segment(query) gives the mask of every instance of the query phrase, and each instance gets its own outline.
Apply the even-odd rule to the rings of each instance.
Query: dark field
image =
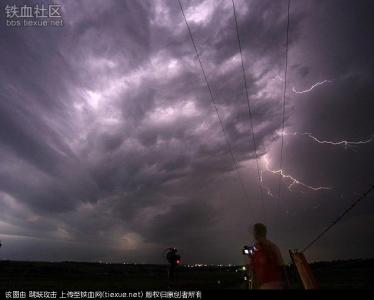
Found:
[[[169,288],[167,277],[167,269],[166,265],[103,264],[95,263],[63,262],[57,263],[43,262],[0,261],[0,285],[2,289],[79,289],[159,289]],[[324,262],[311,264],[321,288],[326,289],[373,289],[374,277],[374,260],[353,260],[349,261]],[[206,267],[193,267],[179,266],[177,282],[172,288],[181,289],[245,289],[245,283],[243,279],[245,273],[241,270],[241,266],[223,267],[210,266]],[[301,289],[297,274],[290,267],[288,271],[292,289]]]

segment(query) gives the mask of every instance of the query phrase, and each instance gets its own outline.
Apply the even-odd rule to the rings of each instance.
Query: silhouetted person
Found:
[[[181,261],[181,258],[179,254],[177,253],[177,249],[175,248],[170,248],[167,254],[166,253],[166,258],[169,264],[169,269],[168,276],[169,282],[175,281],[176,277],[176,269],[179,263],[180,265]]]
[[[254,224],[253,233],[256,242],[253,251],[250,256],[250,262],[249,267],[254,275],[254,288],[261,289],[281,289],[285,288],[283,268],[283,261],[280,250],[274,243],[267,239],[267,229],[265,225],[260,223]]]

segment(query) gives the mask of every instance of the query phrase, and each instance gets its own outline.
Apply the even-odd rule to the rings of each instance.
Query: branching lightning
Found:
[[[347,150],[349,146],[354,146],[371,143],[374,139],[374,133],[370,138],[363,140],[352,141],[350,140],[341,140],[337,141],[327,140],[322,140],[318,138],[311,133],[301,133],[295,132],[289,133],[285,131],[283,133],[279,131],[278,135],[285,135],[283,136],[291,135],[295,136],[297,135],[306,136],[310,138],[314,141],[320,144],[327,144],[335,146],[339,146],[343,145]]]
[[[331,83],[333,81],[331,80],[325,80],[318,82],[313,85],[308,89],[299,91],[296,90],[294,86],[292,89],[292,91],[295,93],[299,94],[308,93],[310,92],[315,88],[319,86],[323,85],[327,83]]]
[[[282,169],[278,170],[272,170],[270,167],[270,162],[267,156],[266,155],[261,159],[263,159],[265,170],[273,174],[279,175],[283,178],[287,179],[291,182],[288,186],[288,190],[291,191],[294,186],[297,185],[303,186],[305,188],[315,191],[325,190],[329,190],[332,188],[330,187],[321,186],[317,187],[311,186],[298,180],[290,175],[286,174]]]
[[[350,146],[360,145],[365,144],[371,143],[374,139],[374,134],[369,138],[365,140],[359,140],[355,141],[345,140],[336,141],[326,140],[322,140],[316,137],[310,133],[304,133],[280,131],[277,135],[290,136],[296,136],[298,135],[303,136],[307,136],[315,142],[321,144],[326,144],[334,146],[344,146],[346,150]],[[292,191],[292,189],[295,185],[299,185],[310,190],[316,191],[323,190],[328,190],[332,189],[331,187],[321,186],[317,187],[309,185],[297,179],[290,175],[285,173],[283,169],[278,170],[274,170],[270,168],[270,162],[266,154],[262,159],[264,163],[265,170],[273,174],[279,175],[283,178],[289,180],[290,184],[288,186],[289,191]],[[269,188],[264,185],[268,193],[268,195],[273,196]],[[261,181],[263,181],[262,174],[261,176]]]
[[[271,190],[268,186],[265,185],[263,178],[263,170],[261,170],[260,173],[261,175],[260,180],[263,187],[266,191],[267,195],[273,198],[274,198],[274,196]]]
[[[302,133],[302,135],[305,135],[309,137],[319,144],[328,144],[336,146],[340,145],[344,145],[345,149],[352,145],[358,145],[365,144],[369,143],[373,141],[373,136],[366,140],[352,141],[347,140],[335,141],[321,140],[314,136],[310,133]]]

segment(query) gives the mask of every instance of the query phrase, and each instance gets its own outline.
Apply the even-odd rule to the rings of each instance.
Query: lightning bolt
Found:
[[[293,92],[299,94],[308,93],[310,92],[315,88],[319,86],[324,85],[324,84],[334,82],[331,80],[325,80],[318,82],[314,84],[308,89],[300,91],[297,91],[294,86],[292,89]]]
[[[272,170],[270,167],[270,162],[266,154],[262,157],[265,166],[265,170],[273,174],[279,175],[283,178],[287,179],[291,182],[288,186],[288,190],[292,192],[292,188],[296,185],[299,185],[304,187],[305,188],[315,191],[325,190],[329,190],[332,188],[330,187],[326,187],[322,186],[318,187],[311,186],[298,180],[290,175],[286,174],[282,169],[278,170]]]
[[[272,197],[273,199],[274,197],[274,196],[269,187],[265,185],[263,178],[263,170],[260,170],[260,179],[262,187],[266,190],[268,196]]]
[[[347,140],[335,141],[321,140],[314,136],[310,133],[302,133],[302,135],[305,135],[309,137],[319,144],[328,144],[336,146],[343,145],[344,145],[345,149],[346,149],[351,145],[357,145],[366,144],[372,142],[373,140],[374,135],[373,135],[368,139],[367,140],[351,141]]]
[[[285,131],[283,132],[280,131],[276,133],[280,136],[282,135],[287,136],[292,135],[294,136],[299,135],[306,136],[310,138],[314,141],[320,144],[327,144],[331,145],[336,146],[344,145],[345,149],[348,149],[349,146],[359,145],[371,143],[374,139],[374,134],[369,138],[365,140],[352,141],[348,140],[333,141],[331,140],[322,140],[316,137],[311,133],[300,133],[294,132],[290,133]]]

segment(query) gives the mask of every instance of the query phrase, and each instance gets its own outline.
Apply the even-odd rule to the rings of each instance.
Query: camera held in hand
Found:
[[[257,250],[255,246],[249,246],[245,245],[242,250],[242,254],[245,255],[249,256],[253,255],[253,253]]]

